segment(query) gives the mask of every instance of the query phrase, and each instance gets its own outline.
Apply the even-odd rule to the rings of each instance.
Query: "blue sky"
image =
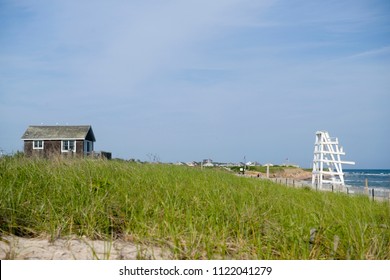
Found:
[[[98,1],[0,0],[0,148],[5,154],[22,149],[21,136],[28,125],[92,124],[97,140],[95,149],[112,151],[114,157],[148,160],[149,154],[157,155],[164,162],[200,160],[210,158],[216,161],[238,162],[244,160],[278,164],[287,161],[307,167],[311,166],[316,130],[325,130],[338,137],[347,154],[346,160],[356,161],[356,168],[390,168],[390,2],[386,0],[318,1],[281,0],[161,1]]]

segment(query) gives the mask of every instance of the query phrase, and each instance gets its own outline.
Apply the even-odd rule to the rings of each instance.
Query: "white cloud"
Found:
[[[355,59],[364,58],[381,56],[388,55],[390,54],[390,46],[384,46],[386,47],[382,47],[369,50],[354,54],[347,57],[344,59]]]

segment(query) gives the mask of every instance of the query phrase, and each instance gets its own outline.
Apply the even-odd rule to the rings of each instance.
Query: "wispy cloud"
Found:
[[[365,51],[348,56],[346,59],[353,59],[364,58],[375,57],[388,56],[390,53],[390,46],[384,46],[386,47],[377,48],[366,51]]]

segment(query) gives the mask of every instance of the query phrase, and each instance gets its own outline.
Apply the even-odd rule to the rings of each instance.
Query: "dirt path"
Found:
[[[79,238],[73,237],[57,239],[53,241],[47,238],[25,238],[13,236],[2,236],[0,239],[0,259],[29,260],[27,259],[42,260],[80,260],[103,259],[119,260],[122,259],[128,260],[143,259],[170,259],[169,253],[164,251],[160,248],[155,247],[151,248],[143,248],[127,241],[119,240],[109,241],[91,240],[84,238]]]

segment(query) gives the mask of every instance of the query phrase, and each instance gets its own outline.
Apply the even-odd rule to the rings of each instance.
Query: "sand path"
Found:
[[[127,260],[144,259],[170,259],[169,254],[157,247],[149,248],[138,246],[131,242],[120,240],[106,241],[96,240],[92,240],[82,237],[77,237],[62,238],[51,241],[47,238],[25,238],[13,236],[2,236],[0,239],[0,259],[29,260],[27,259],[42,260],[81,260],[104,259],[119,260],[123,259]]]

